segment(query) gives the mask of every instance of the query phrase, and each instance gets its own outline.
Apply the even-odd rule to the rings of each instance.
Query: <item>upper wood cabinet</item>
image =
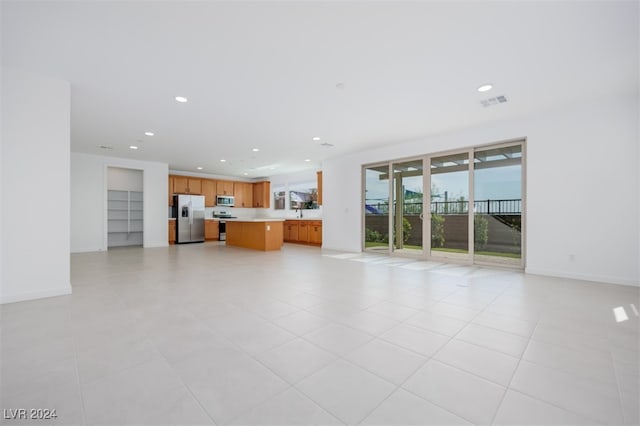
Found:
[[[249,208],[253,207],[253,187],[252,183],[242,182],[234,182],[234,189],[235,207]]]
[[[216,195],[226,195],[235,197],[235,207],[252,208],[269,208],[270,204],[270,182],[266,181],[253,183],[249,182],[238,182],[232,181],[201,178],[177,175],[169,175],[168,180],[168,202],[169,206],[173,206],[173,194],[182,194],[205,195],[205,207],[216,207]]]
[[[202,193],[202,179],[184,176],[173,175],[173,194],[195,194],[197,195]]]
[[[270,208],[270,182],[266,181],[264,182],[257,182],[253,184],[253,208]]]
[[[217,181],[217,191],[216,195],[234,195],[234,182],[232,181],[224,181],[221,180]]]
[[[205,207],[215,207],[216,205],[217,185],[217,181],[209,179],[202,179],[202,193],[205,197]]]
[[[323,176],[323,172],[318,170],[317,175],[317,201],[318,205],[322,205],[323,203],[323,188],[322,184]]]
[[[173,206],[174,183],[174,177],[169,175],[168,180],[168,202],[169,206]]]
[[[198,178],[189,178],[188,181],[188,185],[189,193],[198,195],[202,194],[202,179]]]
[[[188,180],[189,178],[185,176],[173,176],[173,193],[176,194],[181,194],[188,193]]]

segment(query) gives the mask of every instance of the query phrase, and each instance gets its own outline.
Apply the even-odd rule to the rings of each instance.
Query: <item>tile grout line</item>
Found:
[[[618,395],[619,407],[622,420],[625,425],[628,425],[627,418],[624,408],[623,403],[622,393],[619,376],[614,357],[612,349],[609,350],[610,359],[614,373],[614,376],[616,384],[616,388]]]
[[[368,417],[379,407],[386,401],[395,393],[400,389],[404,391],[408,392],[417,397],[432,404],[457,417],[464,419],[473,423],[473,421],[466,419],[462,416],[449,410],[449,409],[442,406],[433,401],[428,400],[416,394],[409,390],[402,387],[409,379],[415,375],[417,371],[424,367],[429,361],[438,361],[434,359],[434,358],[440,350],[441,350],[450,342],[454,339],[456,335],[460,333],[467,326],[465,326],[452,336],[447,336],[440,333],[434,332],[430,330],[425,330],[445,337],[449,337],[449,340],[445,343],[437,350],[430,356],[426,356],[422,354],[403,347],[392,342],[389,342],[378,335],[371,340],[366,343],[355,348],[350,351],[351,352],[355,351],[357,348],[361,347],[375,339],[379,339],[402,349],[408,350],[412,353],[417,354],[421,356],[426,358],[424,362],[419,366],[399,384],[381,401],[361,419],[359,423],[363,421]],[[386,379],[371,371],[366,368],[359,365],[355,364],[342,356],[339,356],[342,360],[358,368],[360,368],[367,372],[384,381],[393,385],[396,384],[390,382]],[[405,322],[419,314],[423,310],[418,310],[420,311],[398,322],[393,328],[403,324],[411,326]],[[479,315],[484,309],[478,311],[470,320],[466,321],[466,325],[470,325],[472,320]],[[494,297],[493,301],[494,300],[504,293],[509,286],[507,286],[503,291]],[[460,370],[479,378],[485,380],[487,380],[472,373],[470,373],[460,369]],[[506,388],[503,394],[506,393]],[[454,290],[451,294],[455,293]],[[362,310],[361,311],[366,310],[366,308]],[[392,318],[384,316],[390,319]],[[420,329],[420,327],[415,327]],[[457,369],[457,367],[452,367]],[[313,373],[311,376],[316,373]],[[499,386],[503,387],[502,385]]]
[[[529,393],[525,391],[511,388],[511,385],[519,367],[523,360],[524,361],[551,370],[572,376],[574,375],[565,371],[558,367],[548,366],[532,360],[525,359],[525,355],[532,341],[533,342],[541,342],[533,338],[535,331],[540,323],[539,319],[538,319],[530,338],[528,340],[527,345],[521,356],[509,382],[507,389],[527,396],[533,399],[552,406],[566,412],[579,417],[582,418],[597,422],[601,424],[599,419],[592,418],[591,416],[581,413],[575,411],[557,404],[554,402],[544,399],[542,399],[538,396]],[[593,380],[587,378],[579,377],[578,378],[589,382],[593,382]],[[556,347],[563,348],[565,347],[554,344],[542,342]],[[501,406],[504,399],[504,395],[500,405]],[[495,421],[495,415],[492,422]],[[624,417],[622,417],[622,418],[624,422]]]
[[[84,399],[83,385],[80,378],[78,362],[78,350],[77,345],[76,338],[75,334],[71,334],[73,335],[73,340],[74,364],[79,393],[80,393],[80,400],[82,411],[82,419],[85,426],[87,425],[86,416],[86,411]]]

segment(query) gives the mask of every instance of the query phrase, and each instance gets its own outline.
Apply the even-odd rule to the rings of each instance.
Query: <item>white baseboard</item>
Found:
[[[23,293],[16,294],[12,295],[3,295],[0,299],[0,304],[5,304],[37,299],[53,297],[67,295],[72,294],[72,290],[71,285],[67,285],[67,286],[59,288],[42,291]]]
[[[91,248],[77,248],[71,249],[70,253],[72,254],[76,253],[80,253],[99,252],[104,251],[102,247],[95,247]]]
[[[342,247],[330,246],[324,243],[323,243],[321,248],[325,250],[330,250],[342,252],[353,253],[360,253],[363,251],[359,248],[349,247]]]
[[[167,247],[169,246],[168,241],[166,242],[159,242],[145,243],[143,247],[146,248],[152,248]]]
[[[525,273],[529,274],[547,276],[553,277],[574,279],[609,284],[615,284],[636,287],[640,286],[640,282],[619,277],[599,276],[595,275],[579,274],[569,273],[557,271],[533,268],[526,268]]]

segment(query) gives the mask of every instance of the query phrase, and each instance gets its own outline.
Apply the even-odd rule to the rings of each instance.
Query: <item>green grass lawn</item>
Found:
[[[479,255],[494,256],[498,257],[513,258],[521,258],[521,255],[517,253],[493,252],[491,251],[475,251],[474,254]],[[465,254],[468,253],[468,250],[448,248],[432,248],[432,251],[436,251],[456,253],[461,253]]]
[[[494,252],[490,251],[475,251],[475,255],[480,255],[520,259],[521,255],[517,253]],[[454,253],[467,254],[468,250],[449,248],[432,248],[432,251],[446,252],[450,253]],[[365,248],[384,247],[388,247],[388,243],[377,242],[373,242],[367,241],[365,244]],[[422,250],[422,246],[405,244],[403,248],[410,249],[418,250]]]

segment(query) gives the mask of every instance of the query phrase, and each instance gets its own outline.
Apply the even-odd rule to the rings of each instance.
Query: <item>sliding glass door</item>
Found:
[[[517,266],[521,266],[522,250],[522,144],[475,150],[474,155],[474,236],[474,261],[494,263]]]
[[[392,224],[393,238],[393,251],[408,254],[423,255],[423,158],[395,163],[391,165],[393,172],[392,192],[393,196]]]
[[[430,158],[430,179],[431,187],[430,202],[431,240],[430,244],[431,250],[431,256],[453,258],[464,260],[469,259],[469,152],[464,152]]]
[[[519,267],[524,267],[523,245],[524,205],[524,141],[480,147],[363,167],[364,193],[364,209],[363,246],[364,250],[419,256],[440,261],[448,259],[465,263],[495,264]]]
[[[389,163],[381,165],[366,167],[363,174],[364,186],[364,249],[370,251],[389,252],[389,216],[390,212],[389,205]]]

